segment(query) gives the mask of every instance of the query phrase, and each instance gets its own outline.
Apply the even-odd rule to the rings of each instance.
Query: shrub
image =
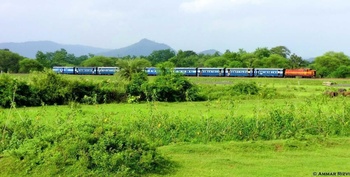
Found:
[[[157,76],[157,77],[153,83],[150,83],[144,86],[145,88],[145,94],[148,100],[163,101],[173,102],[178,101],[185,101],[189,100],[194,101],[198,100],[199,96],[198,95],[198,88],[194,85],[186,78],[183,75],[175,73],[169,73],[171,74],[166,74],[161,76]]]
[[[15,88],[14,89],[13,79],[7,74],[1,74],[0,77],[0,104],[1,106],[6,108],[11,106],[11,103],[13,99]]]
[[[340,66],[334,71],[330,74],[330,77],[337,78],[346,78],[350,77],[350,66],[340,65],[342,66]]]
[[[30,80],[26,81],[15,79],[7,74],[0,74],[0,106],[7,108],[11,107],[11,105],[16,106],[38,106],[42,104],[51,105],[62,105],[74,101],[79,103],[94,104],[126,101],[125,85],[124,81],[120,82],[120,80],[96,82],[87,79],[83,80],[74,80],[66,79],[65,76],[57,74],[50,70],[47,70],[43,72],[35,72],[31,75]]]
[[[232,91],[233,95],[241,94],[250,95],[254,95],[258,94],[259,90],[259,89],[258,85],[254,82],[240,82],[236,84],[232,87]]]
[[[32,81],[31,86],[32,86],[34,90],[36,90],[38,95],[40,96],[41,102],[50,105],[56,104],[61,105],[67,102],[67,98],[71,91],[68,86],[70,82],[66,79],[64,79],[62,75],[59,75],[50,70],[46,70],[42,73],[35,73],[32,78],[31,83]]]
[[[97,85],[98,84],[93,83],[93,82],[86,79],[87,80],[77,80],[71,81],[69,86],[67,86],[68,90],[71,90],[67,95],[68,98],[66,99],[76,101],[80,103],[85,103],[92,104],[92,101],[97,104],[96,95],[96,90],[98,90]],[[90,100],[94,98],[95,98],[94,101],[92,100]]]
[[[132,75],[132,78],[128,85],[126,87],[126,93],[133,99],[137,99],[133,101],[136,101],[141,100],[145,100],[146,98],[145,92],[143,91],[142,86],[142,85],[147,84],[148,80],[147,73],[143,72],[139,72],[141,73],[136,73]]]
[[[34,88],[30,87],[27,82],[16,79],[13,78],[6,74],[1,74],[0,77],[0,106],[6,108],[12,107],[11,106],[11,105],[19,107],[24,106],[36,106],[40,105],[40,99],[37,94]]]
[[[161,173],[167,171],[171,166],[171,162],[167,159],[158,153],[155,146],[138,136],[135,136],[119,128],[114,123],[106,124],[104,120],[71,121],[65,120],[60,117],[56,125],[51,127],[42,127],[33,125],[31,119],[26,118],[22,120],[13,121],[11,125],[6,126],[9,131],[6,133],[7,137],[7,144],[0,143],[5,146],[1,150],[7,150],[11,156],[18,160],[18,167],[22,167],[26,174],[34,174],[39,172],[43,169],[50,168],[48,176],[64,176],[68,174],[74,176],[138,176],[150,173]]]
[[[274,97],[278,96],[276,89],[274,88],[263,87],[262,89],[261,87],[259,94],[261,98],[267,99],[276,98]]]

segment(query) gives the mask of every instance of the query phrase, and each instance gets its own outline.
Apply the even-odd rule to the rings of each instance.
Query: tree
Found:
[[[116,64],[120,69],[120,70],[117,74],[129,80],[130,80],[132,79],[132,75],[135,73],[143,72],[145,67],[147,67],[151,66],[151,64],[148,60],[144,59],[131,59],[125,60],[119,59],[116,63]]]
[[[233,58],[233,54],[232,56],[233,51],[232,53],[231,51],[227,49],[222,56],[227,58],[230,59],[228,58]]]
[[[267,68],[286,68],[288,65],[288,60],[285,58],[281,56],[276,54],[273,54],[271,55],[267,58],[265,58],[261,60],[263,65],[262,67]]]
[[[271,54],[276,54],[281,56],[285,58],[289,58],[287,57],[289,56],[291,52],[290,51],[287,47],[283,46],[276,46],[278,47],[274,47],[270,49]]]
[[[222,56],[231,61],[241,61],[241,56],[240,54],[235,52],[231,52],[228,50],[226,50],[224,54]]]
[[[175,67],[174,63],[170,62],[171,61],[167,61],[162,63],[157,64],[157,67],[159,70],[160,75],[164,75],[169,74],[172,72],[173,72],[173,71]]]
[[[258,58],[255,54],[251,53],[248,53],[246,52],[241,54],[242,62],[242,66],[245,67],[261,67],[260,60],[262,60]]]
[[[19,55],[19,54],[11,52],[12,51],[4,50],[0,50],[0,71],[5,72],[12,72],[17,73],[19,70],[19,63],[24,57]]]
[[[341,66],[337,68],[334,72],[332,72],[330,76],[332,77],[339,78],[349,78],[350,76],[350,66],[341,65]]]
[[[192,56],[197,56],[197,54],[193,51],[189,50],[185,51],[179,50],[177,54],[177,57],[182,58],[184,58]]]
[[[178,54],[170,59],[169,61],[173,62],[174,63],[176,67],[192,67],[198,65],[198,62],[199,58],[197,54],[195,52],[191,51],[185,51],[179,50]]]
[[[303,61],[302,57],[299,56],[293,53],[290,57],[289,62],[290,69],[291,68],[296,68],[305,67],[305,61]]]
[[[228,65],[228,67],[233,68],[240,68],[244,67],[244,64],[242,62],[236,61],[231,61]]]
[[[95,56],[86,60],[81,63],[82,66],[92,66],[96,67],[109,66],[115,66],[115,63],[111,58],[103,56]]]
[[[173,50],[169,49],[167,49],[163,50],[154,51],[146,58],[151,62],[152,66],[154,66],[159,63],[161,63],[167,61],[171,58],[175,56],[175,52]]]
[[[94,57],[95,56],[91,54],[87,55],[82,55],[78,57],[76,57],[73,61],[69,62],[74,66],[78,66],[81,65],[82,62],[90,58]]]
[[[43,53],[42,51],[38,51],[36,55],[36,60],[40,63],[46,68],[51,68],[54,66],[67,66],[71,65],[75,66],[80,64],[83,61],[89,58],[87,55],[84,55],[78,58],[73,55],[75,54],[69,54],[65,49],[61,49],[54,52],[49,52]]]
[[[36,60],[26,58],[26,59],[21,60],[19,63],[20,69],[19,67],[19,72],[22,73],[29,73],[31,71],[42,71],[44,69],[43,65]]]
[[[132,74],[132,78],[131,80],[126,87],[126,93],[129,95],[134,97],[130,97],[136,99],[131,101],[136,101],[145,100],[146,98],[146,96],[144,90],[143,91],[142,87],[145,83],[146,85],[148,81],[147,73],[145,72],[138,72],[140,73],[136,73]]]
[[[204,66],[209,67],[224,67],[228,66],[229,62],[229,60],[227,58],[223,57],[218,56],[220,57],[215,57],[207,60],[205,61]]]
[[[36,54],[36,61],[38,61],[42,66],[46,68],[50,68],[51,66],[51,60],[47,53],[45,55],[42,51],[38,51]]]
[[[271,51],[266,47],[262,48],[258,48],[253,52],[256,57],[260,59],[266,58],[270,56],[271,55]]]
[[[312,65],[311,64],[311,68],[317,70],[317,74],[322,77],[326,77],[330,76],[331,73],[337,70],[337,68],[343,65],[345,66],[349,66],[350,64],[350,60],[348,56],[347,56],[342,52],[336,52],[330,51],[321,56],[315,58],[315,59]]]
[[[51,65],[50,67],[57,66],[64,66],[70,63],[68,61],[68,52],[64,49],[60,49],[62,50],[58,50],[53,53],[53,55]],[[75,59],[74,55],[73,56]]]

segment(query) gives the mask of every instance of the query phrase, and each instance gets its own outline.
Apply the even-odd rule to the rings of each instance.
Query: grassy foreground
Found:
[[[315,176],[314,173],[333,172],[350,172],[350,152],[348,148],[350,144],[350,138],[337,138],[317,139],[312,138],[304,141],[292,140],[260,141],[252,142],[226,142],[218,143],[198,144],[182,143],[160,147],[159,151],[168,157],[177,164],[176,170],[171,173],[163,175],[146,175],[151,177],[162,176],[183,176],[206,177],[218,176],[222,177],[241,176],[259,176],[263,177],[268,176],[276,177],[283,176]],[[0,176],[46,176],[50,175],[49,169],[41,169],[38,173],[30,175],[26,174],[19,165],[16,160],[10,157],[1,157],[0,160],[1,167]],[[68,172],[63,176],[71,176]]]
[[[148,137],[158,145],[158,151],[176,164],[175,171],[161,175],[146,175],[150,176],[312,176],[314,172],[347,172],[350,165],[350,152],[348,148],[350,144],[350,138],[347,138],[347,133],[334,128],[342,125],[344,128],[349,127],[348,113],[349,113],[347,98],[340,97],[332,99],[320,96],[311,101],[312,97],[308,99],[293,99],[253,100],[255,104],[251,104],[252,100],[220,101],[175,103],[161,103],[157,102],[137,104],[119,104],[87,105],[71,104],[67,106],[46,106],[31,108],[4,109],[0,110],[2,120],[9,122],[29,118],[33,120],[35,125],[58,126],[64,121],[72,121],[77,122],[87,120],[101,122],[118,126],[131,128],[136,135]],[[248,140],[256,136],[257,140],[232,141],[232,140],[217,142],[216,138],[208,135],[222,132],[218,136],[230,138],[232,136],[223,134],[222,126],[226,127],[223,131],[231,131],[224,122],[229,118],[242,117],[246,119],[263,120],[268,117],[275,117],[270,113],[276,110],[284,111],[284,115],[291,113],[298,120],[309,118],[310,123],[315,123],[316,130],[323,129],[321,134],[310,135],[304,131],[297,132],[292,138],[276,140],[262,141],[257,134],[246,134]],[[47,176],[57,169],[37,169],[29,174],[24,170],[29,168],[20,164],[18,160],[5,153],[0,156],[1,169],[0,176],[21,176],[25,175],[34,176]],[[336,125],[325,125],[321,122],[336,118],[344,119],[344,124]],[[175,126],[176,131],[167,129],[175,124],[195,123],[189,126]],[[68,177],[72,173],[68,171],[60,174]],[[340,132],[340,135],[332,134],[333,130]],[[265,127],[261,132],[275,127]],[[170,134],[170,139],[160,140]],[[203,123],[208,128],[200,129]]]
[[[350,105],[349,98],[345,97],[329,98],[322,94],[325,90],[338,88],[321,86],[324,80],[288,79],[276,79],[254,78],[249,79],[235,78],[189,78],[199,85],[208,96],[209,101],[202,102],[168,103],[153,102],[134,104],[117,104],[83,105],[73,102],[65,106],[46,106],[27,108],[0,109],[0,119],[2,136],[0,147],[5,149],[0,155],[0,176],[95,176],[100,173],[87,173],[85,167],[76,165],[71,161],[77,160],[83,165],[88,162],[75,158],[77,152],[82,156],[80,147],[85,137],[103,135],[106,128],[106,135],[112,131],[124,131],[126,137],[138,137],[155,146],[158,152],[172,161],[177,168],[162,174],[146,173],[141,176],[312,176],[328,172],[350,172],[350,151],[347,150],[350,144]],[[264,89],[270,89],[262,99],[262,95],[250,96],[230,96],[222,90],[235,83],[250,81],[255,82]],[[88,158],[97,158],[93,164],[98,166],[98,158],[106,154],[96,154]],[[108,156],[100,159],[107,168],[110,164]],[[15,128],[19,133],[12,135],[12,139],[8,139],[6,132],[14,132]],[[119,176],[137,176],[141,174],[124,173],[119,173]],[[20,147],[24,144],[24,148],[14,149],[7,148],[5,143],[10,143],[12,147]],[[36,159],[37,151],[45,151],[40,160]],[[335,80],[335,82],[346,85],[350,80]],[[24,157],[28,153],[34,160]],[[65,157],[69,161],[61,161],[61,156]],[[81,76],[66,76],[79,79]],[[104,177],[109,173],[103,172]],[[95,150],[100,147],[94,145]],[[45,150],[52,147],[49,152]],[[87,146],[82,146],[85,151]],[[56,161],[45,160],[48,158]]]
[[[312,138],[304,141],[296,140],[260,141],[252,142],[230,142],[202,144],[180,144],[165,146],[160,148],[161,152],[170,156],[173,160],[179,164],[178,170],[174,173],[166,176],[201,176],[205,177],[216,176],[224,177],[239,176],[259,176],[263,177],[268,176],[314,176],[313,173],[328,172],[350,172],[350,152],[348,148],[350,144],[350,138],[338,138],[316,139]]]

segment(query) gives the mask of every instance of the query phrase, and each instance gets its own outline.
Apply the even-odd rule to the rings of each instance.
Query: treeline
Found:
[[[21,73],[27,73],[31,71],[40,71],[46,68],[51,68],[54,66],[119,66],[118,61],[122,60],[141,59],[149,61],[149,66],[155,66],[166,63],[168,65],[175,67],[243,67],[266,68],[309,68],[317,70],[317,77],[328,77],[343,78],[350,77],[350,57],[341,52],[336,52],[330,51],[321,56],[316,57],[313,62],[306,60],[296,54],[291,52],[286,46],[277,46],[269,49],[265,47],[259,48],[252,52],[248,52],[242,49],[235,51],[226,50],[222,55],[218,52],[211,54],[198,54],[190,50],[185,51],[181,50],[176,52],[170,49],[154,51],[148,56],[142,56],[138,57],[134,56],[118,57],[114,57],[96,56],[92,54],[80,56],[78,57],[68,53],[65,49],[58,50],[54,52],[45,52],[38,51],[35,59],[29,59],[7,50],[0,50],[0,69],[2,72]]]
[[[28,78],[24,79],[18,79],[9,74],[0,74],[0,108],[40,106],[41,105],[66,105],[71,103],[92,104],[97,104],[117,102],[127,102],[132,103],[142,101],[163,101],[167,102],[196,101],[200,101],[205,100],[204,96],[200,96],[198,87],[190,82],[187,78],[179,74],[173,73],[165,73],[157,77],[153,82],[149,82],[146,72],[127,73],[129,74],[118,78],[121,72],[113,79],[104,80],[100,82],[86,79],[80,80],[71,79],[55,73],[51,70],[46,70],[43,72],[35,72],[30,74]]]

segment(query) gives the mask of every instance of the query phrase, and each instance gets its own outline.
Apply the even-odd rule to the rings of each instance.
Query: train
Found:
[[[312,78],[316,77],[316,70],[311,69],[307,68],[291,69],[281,68],[225,68],[227,67],[219,68],[197,67],[175,67],[173,72],[183,74],[184,76],[205,77],[293,77],[308,78]],[[113,75],[121,70],[117,67],[76,67],[58,66],[53,67],[53,71],[60,74],[88,75]],[[159,70],[155,67],[147,67],[143,70],[150,76],[155,76],[159,74]]]
[[[54,72],[60,74],[80,75],[113,75],[120,70],[119,69],[118,67],[82,67],[64,66],[54,66],[53,69]]]

